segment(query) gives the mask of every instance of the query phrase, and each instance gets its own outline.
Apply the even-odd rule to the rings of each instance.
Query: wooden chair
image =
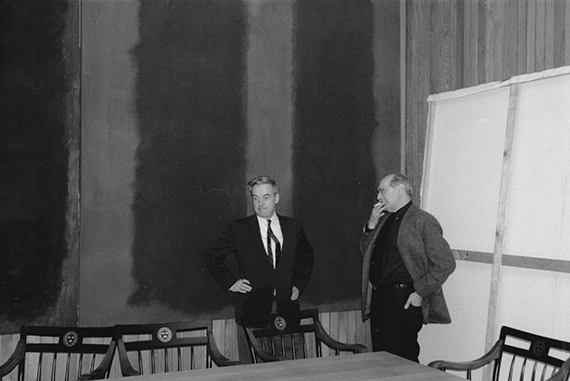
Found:
[[[335,340],[328,335],[320,322],[317,309],[308,309],[293,315],[285,315],[273,314],[257,316],[246,316],[241,319],[254,363],[287,360],[322,356],[322,343],[332,349],[335,355],[345,352],[359,353],[368,351],[367,347],[361,344],[346,344]]]
[[[5,363],[0,366],[0,379],[9,374],[17,368],[17,380],[21,381],[34,378],[30,376],[35,373],[37,381],[49,379],[53,381],[70,380],[87,380],[108,378],[116,346],[116,329],[112,327],[60,327],[38,326],[22,326],[20,332],[20,339],[12,355]]]
[[[570,356],[564,363],[557,373],[547,380],[548,381],[568,381],[570,378]]]
[[[232,361],[222,355],[216,345],[213,335],[211,321],[184,321],[178,322],[150,324],[118,325],[118,350],[121,369],[123,376],[128,376],[159,373],[212,367],[213,363],[218,367],[242,364],[237,361]],[[136,364],[137,368],[131,364]]]
[[[499,339],[488,353],[475,360],[463,362],[436,360],[427,365],[442,370],[465,371],[467,379],[471,380],[472,371],[483,367],[493,362],[493,371],[492,380],[496,381],[500,379],[515,380],[539,380],[543,381],[548,377],[559,377],[551,380],[559,380],[560,375],[552,375],[557,371],[567,378],[569,364],[563,366],[564,361],[555,355],[565,358],[570,354],[570,343],[526,332],[509,327],[502,326]]]

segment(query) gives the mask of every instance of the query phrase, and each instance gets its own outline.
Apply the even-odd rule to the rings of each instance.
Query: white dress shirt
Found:
[[[271,222],[271,227],[273,234],[277,237],[282,249],[284,240],[278,216],[275,214],[270,218]],[[268,254],[267,249],[267,233],[268,227],[267,218],[264,218],[257,216],[264,248],[265,248],[267,254]],[[276,245],[274,241],[270,239],[272,247],[272,252],[273,256],[272,261],[275,267],[276,261]]]

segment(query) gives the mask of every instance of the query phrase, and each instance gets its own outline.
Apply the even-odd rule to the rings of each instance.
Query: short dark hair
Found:
[[[390,182],[391,187],[395,187],[401,184],[404,185],[405,190],[407,194],[411,197],[413,192],[412,186],[410,184],[408,177],[403,174],[399,173],[395,173],[392,178]]]
[[[274,195],[278,193],[278,187],[276,181],[266,175],[259,175],[247,183],[247,188],[250,193],[251,193],[254,186],[257,185],[268,184],[272,186],[274,191]]]

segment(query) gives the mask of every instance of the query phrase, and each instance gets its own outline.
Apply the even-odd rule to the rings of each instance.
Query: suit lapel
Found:
[[[261,236],[258,218],[255,214],[250,218],[250,231],[252,235],[254,243],[256,241],[257,252],[262,255],[265,260],[272,264],[271,260],[268,256],[265,248],[263,242],[264,242]]]
[[[291,227],[287,220],[288,219],[283,218],[278,215],[277,216],[279,219],[279,223],[280,225],[283,238],[283,242],[281,246],[281,252],[278,258],[277,259],[277,263],[279,263],[279,259],[284,255],[289,248],[290,244],[291,237],[291,233],[290,229]]]

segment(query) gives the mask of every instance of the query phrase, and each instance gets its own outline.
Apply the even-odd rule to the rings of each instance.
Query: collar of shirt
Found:
[[[279,219],[276,213],[270,218],[271,222],[271,228],[273,232],[279,241],[282,248],[283,244],[283,236],[280,224]],[[258,221],[260,229],[261,236],[265,247],[267,247],[267,220],[269,219],[257,216]]]

